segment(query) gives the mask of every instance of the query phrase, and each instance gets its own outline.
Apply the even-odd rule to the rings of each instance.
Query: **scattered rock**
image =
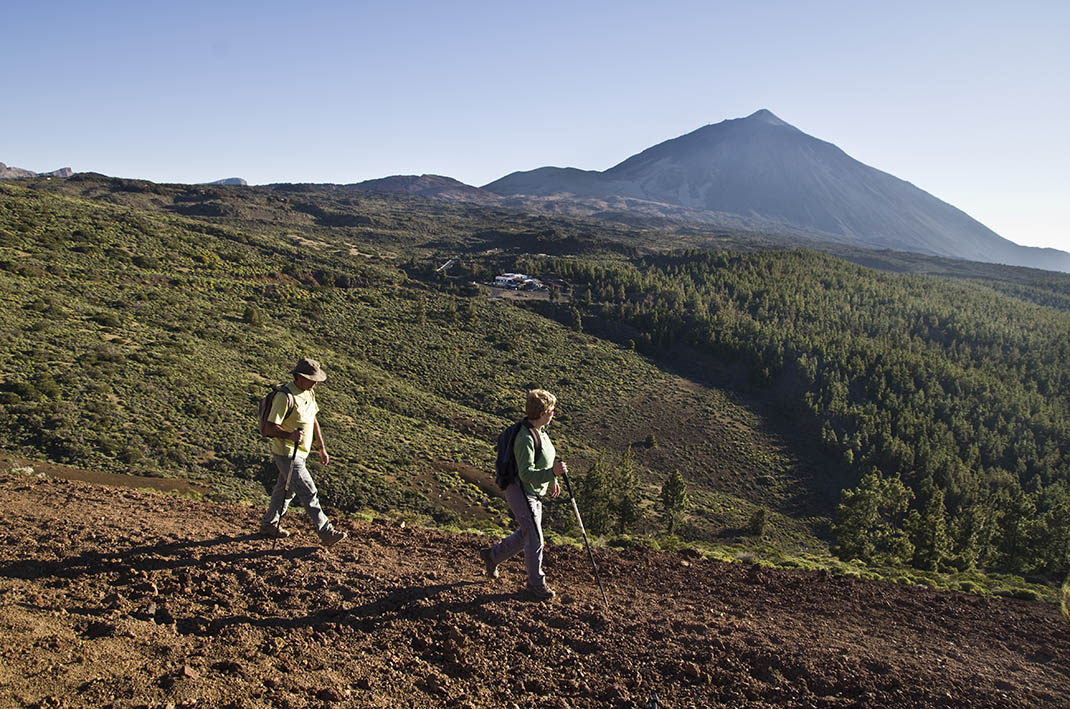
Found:
[[[211,665],[212,669],[222,672],[226,674],[244,676],[244,668],[240,663],[232,660],[222,660]]]
[[[320,690],[316,693],[316,697],[322,701],[329,703],[336,703],[344,701],[344,697],[341,692],[334,688],[325,688]]]
[[[540,677],[531,677],[523,680],[523,687],[526,692],[538,695],[545,695],[550,693],[550,687],[546,681]]]
[[[57,511],[39,503],[46,480],[19,494],[0,472],[0,568],[0,629],[4,636],[0,696],[22,704],[155,707],[200,706],[439,706],[454,709],[593,706],[644,709],[655,690],[672,696],[671,706],[1070,706],[1070,639],[1052,604],[997,601],[877,583],[824,581],[818,573],[747,567],[640,549],[606,552],[606,565],[623,581],[610,609],[603,608],[582,549],[554,548],[550,570],[560,589],[573,588],[573,603],[529,608],[511,592],[523,583],[522,558],[505,565],[506,584],[474,582],[476,551],[486,540],[420,529],[356,527],[352,545],[368,562],[357,562],[349,552],[327,557],[301,553],[267,554],[263,541],[238,537],[224,544],[208,502],[135,495],[122,502],[159,507],[133,529],[110,509],[116,494],[102,491],[86,502],[61,494]],[[219,630],[219,636],[177,635],[170,629],[176,615],[186,631]],[[233,507],[235,514],[255,525],[255,512]],[[285,607],[273,600],[279,590],[288,590]],[[45,521],[53,540],[35,536]],[[129,618],[155,619],[166,631]]]
[[[91,638],[111,637],[117,634],[118,629],[116,624],[108,621],[91,621],[88,625],[85,631],[86,637]]]
[[[153,614],[153,617],[156,623],[163,625],[170,625],[175,624],[176,620],[166,605],[162,605],[157,606]]]

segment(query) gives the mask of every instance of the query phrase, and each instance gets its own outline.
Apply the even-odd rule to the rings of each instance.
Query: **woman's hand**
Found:
[[[554,463],[552,471],[555,476],[561,476],[567,474],[567,465],[563,460],[558,460]]]
[[[550,494],[552,498],[556,498],[560,496],[561,490],[559,483],[554,479],[552,486]]]

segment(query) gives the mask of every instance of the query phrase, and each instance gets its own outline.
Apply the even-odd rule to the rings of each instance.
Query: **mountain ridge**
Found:
[[[551,167],[512,173],[481,187],[504,197],[568,200],[585,199],[637,199],[667,206],[663,216],[674,217],[680,208],[705,213],[688,217],[716,225],[724,224],[723,214],[734,214],[758,228],[777,223],[821,237],[838,237],[858,245],[1007,264],[1070,271],[1070,254],[1053,249],[1041,250],[1012,243],[950,204],[900,178],[857,161],[834,144],[808,135],[764,108],[744,118],[729,119],[656,144],[601,172]]]
[[[0,179],[12,179],[42,177],[55,177],[64,178],[69,177],[74,174],[72,168],[66,167],[51,171],[40,173],[25,169],[6,165],[0,161]]]
[[[431,174],[419,175],[396,175],[344,185],[347,189],[358,192],[377,193],[401,193],[427,197],[447,201],[467,202],[485,205],[497,205],[504,201],[499,196],[450,177]]]
[[[478,188],[442,174],[396,175],[333,187],[357,193],[402,194],[455,203],[466,203],[538,214],[565,215],[683,234],[694,228],[750,232],[767,238],[812,241],[817,248],[827,245],[905,252],[1070,273],[1070,253],[1055,248],[1022,246],[1004,238],[963,211],[903,179],[856,160],[834,144],[809,135],[763,108],[745,117],[719,121],[647,148],[602,171],[547,166],[514,172]],[[0,164],[0,178],[71,177],[70,167],[42,174]],[[206,184],[247,185],[241,178],[229,178]]]
[[[225,178],[206,183],[204,184],[215,185],[244,186],[248,186],[248,182],[244,179],[239,177],[228,177],[230,178]]]

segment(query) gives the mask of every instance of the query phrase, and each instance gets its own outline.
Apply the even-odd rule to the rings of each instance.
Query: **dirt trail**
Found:
[[[270,542],[250,535],[260,510],[72,481],[0,473],[0,706],[90,706],[615,707],[644,706],[655,691],[664,707],[755,706],[981,707],[1070,706],[1070,628],[1051,605],[955,594],[802,572],[774,571],[644,550],[599,551],[613,608],[603,609],[582,548],[549,547],[546,573],[560,595],[551,603],[535,604],[521,599],[522,564],[511,560],[498,581],[483,580],[475,553],[485,539],[424,530],[345,522],[353,537],[331,552],[318,548],[303,515],[286,518],[295,535],[272,550]]]

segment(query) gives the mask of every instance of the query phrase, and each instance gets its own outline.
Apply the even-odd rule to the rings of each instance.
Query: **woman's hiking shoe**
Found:
[[[321,543],[324,547],[329,548],[348,537],[347,532],[332,529],[320,535]]]
[[[485,565],[485,575],[491,578],[499,578],[498,565],[493,562],[490,548],[485,549],[480,549],[479,554]]]
[[[547,586],[538,587],[528,586],[526,590],[527,595],[532,599],[536,601],[544,601],[553,599],[556,595],[554,591]]]
[[[272,525],[260,525],[259,534],[268,538],[285,538],[290,536],[290,531],[280,527],[277,528]]]

